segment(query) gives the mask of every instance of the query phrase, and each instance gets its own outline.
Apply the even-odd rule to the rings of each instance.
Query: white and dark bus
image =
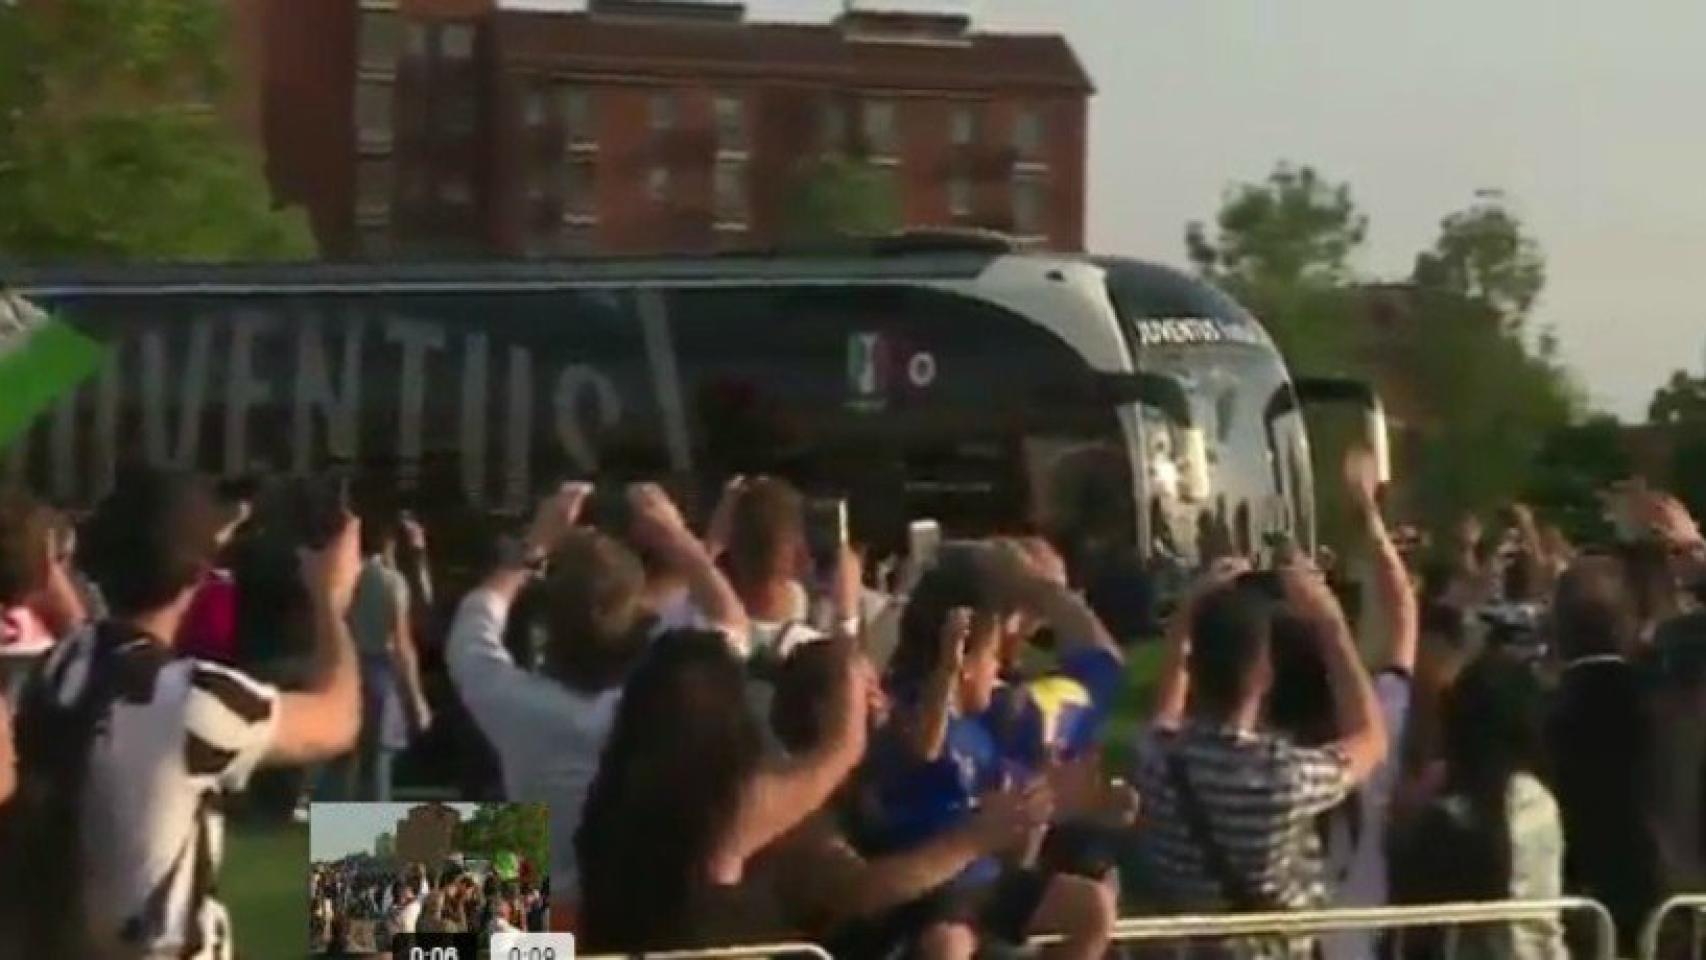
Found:
[[[92,503],[127,461],[191,467],[226,476],[307,473],[336,462],[437,526],[526,511],[537,493],[564,478],[662,476],[701,506],[731,472],[784,474],[811,492],[849,497],[854,534],[879,549],[899,546],[909,518],[936,517],[951,536],[1028,529],[1049,533],[1076,559],[1121,551],[1147,565],[1189,567],[1206,552],[1228,549],[1259,556],[1282,541],[1311,548],[1315,529],[1309,442],[1300,404],[1315,398],[1358,401],[1377,415],[1378,401],[1354,384],[1294,380],[1259,323],[1225,295],[1173,269],[1128,259],[1023,253],[994,238],[912,237],[877,242],[854,253],[525,263],[31,268],[0,277],[18,293],[108,344],[107,365],[5,452],[5,468],[65,504]]]

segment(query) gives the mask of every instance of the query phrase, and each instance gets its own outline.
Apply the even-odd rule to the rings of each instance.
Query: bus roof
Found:
[[[913,243],[854,252],[810,253],[780,252],[703,256],[618,257],[539,261],[399,261],[372,263],[326,262],[0,265],[0,287],[34,295],[219,294],[279,292],[366,291],[382,288],[428,291],[551,289],[580,286],[798,281],[847,282],[974,280],[999,258],[1014,257],[1046,265],[1093,266],[1130,277],[1142,275],[1166,287],[1202,285],[1168,268],[1132,260],[1004,249],[974,239],[967,243]]]

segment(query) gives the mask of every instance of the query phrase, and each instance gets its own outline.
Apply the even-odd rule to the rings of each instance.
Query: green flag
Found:
[[[519,879],[520,870],[519,857],[512,851],[500,851],[493,858],[493,871],[501,880],[508,881]]]
[[[0,290],[0,448],[4,448],[26,431],[35,418],[100,368],[105,356],[105,348],[67,323],[52,317],[20,297]]]

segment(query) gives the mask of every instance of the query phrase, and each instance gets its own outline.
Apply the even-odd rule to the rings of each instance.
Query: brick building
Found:
[[[445,862],[454,849],[455,832],[462,818],[454,808],[442,803],[427,803],[412,808],[406,816],[398,821],[393,836],[392,851],[397,860],[406,863],[423,864],[430,870]]]
[[[847,155],[891,172],[906,226],[977,226],[1003,230],[1051,248],[1074,250],[1083,246],[1088,77],[1062,37],[978,33],[965,13],[853,6],[829,23],[789,24],[749,22],[740,3],[675,0],[591,0],[589,8],[568,10],[557,0],[270,0],[264,110],[269,175],[282,200],[305,205],[328,256],[632,253],[766,246],[776,243],[785,196],[806,161],[826,155]]]

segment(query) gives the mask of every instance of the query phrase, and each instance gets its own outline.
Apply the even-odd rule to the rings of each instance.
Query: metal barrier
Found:
[[[1588,911],[1596,927],[1596,960],[1613,960],[1616,948],[1615,923],[1606,908],[1598,902],[1577,897],[1542,901],[1512,901],[1412,906],[1190,916],[1170,916],[1124,919],[1116,923],[1112,938],[1115,942],[1130,942],[1258,936],[1302,936],[1345,931],[1400,931],[1420,927],[1460,926],[1558,919],[1566,911]],[[582,956],[581,960],[732,960],[806,955],[817,960],[835,960],[823,947],[808,943],[779,943],[703,950]],[[1693,905],[1706,910],[1706,898],[1679,898],[1666,904],[1664,910]],[[1043,946],[1061,941],[1059,935],[1031,938],[1030,946]]]
[[[1690,911],[1690,957],[1694,960],[1699,960],[1706,955],[1706,930],[1701,929],[1706,922],[1706,895],[1675,896],[1665,901],[1651,913],[1642,928],[1639,944],[1641,960],[1655,960],[1659,957],[1660,937],[1666,918],[1680,911]]]
[[[1601,960],[1613,960],[1616,950],[1616,927],[1608,910],[1596,901],[1574,897],[1552,900],[1457,903],[1419,906],[1333,909],[1329,910],[1229,914],[1200,916],[1163,916],[1119,920],[1114,928],[1113,941],[1132,942],[1261,936],[1304,936],[1335,932],[1362,931],[1400,931],[1420,927],[1458,926],[1557,919],[1566,911],[1587,911],[1594,919],[1597,945],[1593,956]],[[1035,937],[1029,942],[1036,947],[1059,941],[1061,937]]]
[[[741,960],[745,958],[769,958],[791,956],[807,956],[819,960],[834,960],[831,954],[819,945],[801,942],[776,943],[709,949],[629,954],[583,955],[578,960]]]

